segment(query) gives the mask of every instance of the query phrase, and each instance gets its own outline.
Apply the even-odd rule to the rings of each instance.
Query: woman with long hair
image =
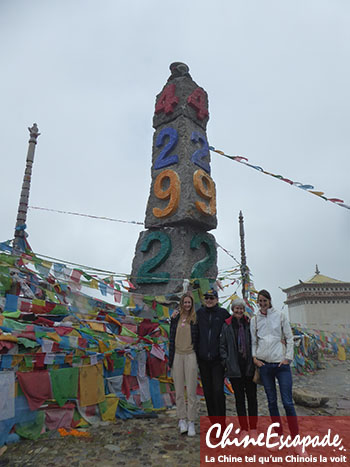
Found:
[[[181,298],[179,306],[179,313],[175,313],[176,316],[172,317],[170,325],[169,348],[169,365],[172,370],[172,374],[174,381],[176,396],[176,407],[180,433],[182,434],[187,432],[189,437],[195,435],[195,427],[194,423],[197,415],[196,399],[197,377],[197,359],[196,355],[198,340],[198,331],[193,296],[189,293],[185,293]],[[185,395],[184,391],[185,385],[187,396],[187,407],[186,409]]]
[[[275,309],[272,305],[271,296],[269,292],[263,289],[258,294],[258,300],[259,312],[251,319],[252,354],[254,363],[259,369],[261,381],[264,387],[268,402],[268,407],[272,422],[278,422],[280,427],[276,430],[279,435],[283,435],[282,425],[277,401],[276,380],[278,381],[282,401],[287,418],[289,429],[293,439],[299,432],[297,418],[292,396],[292,375],[290,365],[294,357],[293,346],[293,336],[289,322],[285,314]],[[294,450],[300,455],[300,445]]]

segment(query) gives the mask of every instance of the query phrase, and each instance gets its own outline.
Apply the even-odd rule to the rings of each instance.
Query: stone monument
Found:
[[[217,279],[217,254],[215,237],[207,232],[217,227],[216,206],[216,190],[214,181],[211,177],[210,156],[206,133],[206,126],[209,118],[207,93],[192,80],[187,64],[176,62],[170,65],[171,75],[161,92],[157,95],[153,120],[154,133],[153,142],[151,175],[152,179],[145,220],[146,231],[141,232],[136,246],[132,269],[131,280],[136,288],[135,292],[148,295],[165,295],[182,292],[184,280],[207,278],[211,283]]]

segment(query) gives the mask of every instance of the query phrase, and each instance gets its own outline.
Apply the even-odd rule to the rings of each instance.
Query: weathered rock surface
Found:
[[[320,394],[316,392],[310,391],[306,389],[297,388],[293,390],[293,399],[296,404],[308,407],[321,407],[325,405],[329,401],[329,397]]]

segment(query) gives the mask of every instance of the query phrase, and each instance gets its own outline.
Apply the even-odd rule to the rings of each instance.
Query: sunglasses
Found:
[[[207,295],[204,297],[206,300],[213,300],[217,297]]]

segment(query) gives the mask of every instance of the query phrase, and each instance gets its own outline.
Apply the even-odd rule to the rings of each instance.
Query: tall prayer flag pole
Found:
[[[246,261],[245,244],[245,240],[244,235],[245,237],[244,228],[244,222],[242,212],[241,210],[239,213],[239,230],[240,234],[241,256],[241,265],[242,287],[242,296],[244,300],[246,297],[246,282],[247,268]]]
[[[26,166],[24,175],[18,210],[15,231],[13,247],[14,247],[14,251],[19,250],[24,250],[24,243],[26,223],[31,180],[32,170],[37,139],[40,134],[36,123],[35,122],[31,128],[28,127],[30,134],[28,149],[27,153]]]

